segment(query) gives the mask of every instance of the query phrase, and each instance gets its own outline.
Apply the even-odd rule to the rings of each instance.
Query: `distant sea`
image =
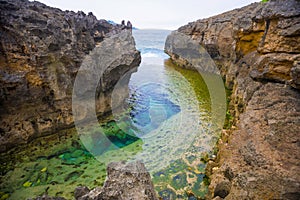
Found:
[[[143,58],[150,57],[159,57],[167,59],[168,57],[169,56],[164,53],[164,46],[167,35],[171,33],[171,31],[169,30],[150,30],[144,29],[146,30],[140,29],[142,30],[133,30],[133,34],[136,42],[136,46],[139,51],[141,51],[142,56]]]

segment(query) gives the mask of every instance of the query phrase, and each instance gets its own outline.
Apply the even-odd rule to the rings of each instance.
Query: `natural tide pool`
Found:
[[[183,69],[174,65],[163,52],[164,41],[169,31],[155,30],[139,30],[133,32],[138,48],[142,53],[143,60],[137,72],[132,75],[129,84],[129,96],[121,112],[114,113],[96,124],[89,125],[87,134],[79,136],[75,128],[58,132],[54,135],[37,139],[28,145],[15,149],[10,152],[1,155],[0,199],[25,199],[40,195],[46,192],[51,196],[61,196],[67,199],[73,199],[73,190],[80,185],[85,185],[92,188],[102,185],[106,177],[106,166],[108,162],[125,160],[127,161],[140,160],[144,162],[152,177],[156,191],[162,199],[193,199],[204,197],[207,191],[204,172],[205,164],[202,158],[213,154],[213,148],[219,133],[211,123],[211,104],[209,91],[201,75],[196,71]],[[217,77],[211,76],[212,81]]]

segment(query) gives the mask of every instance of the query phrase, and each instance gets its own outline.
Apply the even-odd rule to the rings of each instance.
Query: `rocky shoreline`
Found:
[[[53,134],[60,130],[74,126],[72,107],[72,96],[73,84],[77,73],[85,57],[96,47],[101,48],[101,43],[108,38],[125,31],[126,41],[120,41],[110,40],[114,42],[120,42],[120,51],[118,55],[112,53],[111,58],[114,58],[115,62],[111,62],[104,73],[99,88],[96,101],[101,105],[96,107],[98,116],[103,115],[111,110],[110,96],[115,84],[124,74],[138,66],[141,60],[140,54],[135,48],[135,43],[130,30],[125,25],[113,25],[104,20],[99,20],[90,12],[87,16],[84,12],[63,11],[59,9],[50,7],[38,2],[30,2],[26,0],[2,0],[0,6],[1,11],[0,18],[1,45],[0,52],[0,152],[5,152],[20,144],[25,144],[38,137]]]
[[[216,159],[209,161],[206,172],[210,179],[208,199],[299,199],[300,177],[298,173],[300,169],[299,162],[300,98],[299,86],[300,68],[300,39],[299,34],[300,2],[295,0],[272,0],[267,3],[256,3],[206,19],[199,20],[180,27],[177,31],[188,36],[203,46],[217,65],[225,81],[225,85],[233,92],[230,97],[229,110],[234,119],[232,127],[228,130],[224,130],[221,138],[218,143],[219,152]],[[167,49],[166,53],[179,65],[186,64],[182,58]],[[176,33],[172,35],[168,37],[175,37]]]

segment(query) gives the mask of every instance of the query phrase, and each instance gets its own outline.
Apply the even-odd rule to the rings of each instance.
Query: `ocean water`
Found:
[[[133,30],[133,33],[135,40],[137,48],[141,53],[141,54],[144,59],[148,57],[158,57],[166,59],[169,57],[164,52],[164,48],[166,37],[172,32],[168,30]]]
[[[170,31],[160,30],[138,30],[133,32],[136,42],[137,48],[141,51],[142,57],[142,61],[137,73],[133,74],[130,81],[130,100],[134,97],[134,102],[138,105],[143,105],[144,99],[160,99],[152,106],[148,101],[148,110],[152,109],[154,114],[144,113],[142,109],[141,115],[145,114],[148,123],[152,117],[151,131],[146,131],[146,137],[142,136],[143,144],[143,151],[139,154],[137,154],[135,158],[143,161],[153,177],[155,188],[161,198],[166,199],[188,199],[188,195],[192,199],[196,197],[203,197],[207,191],[207,187],[204,183],[205,176],[204,173],[205,163],[200,160],[208,152],[212,155],[213,144],[217,135],[216,131],[211,128],[211,105],[209,91],[201,75],[196,71],[183,69],[174,65],[164,52],[164,46],[166,38]]]
[[[208,88],[200,74],[196,71],[183,69],[174,65],[163,51],[165,40],[170,31],[164,30],[133,30],[137,48],[141,51],[142,62],[137,71],[131,75],[129,86],[129,95],[121,109],[115,112],[95,125],[91,125],[87,134],[79,137],[75,128],[59,132],[55,135],[38,139],[25,147],[21,147],[1,156],[0,198],[9,197],[9,199],[25,199],[46,193],[53,196],[62,196],[71,200],[76,186],[85,185],[91,188],[102,185],[106,177],[106,166],[108,162],[125,160],[129,162],[137,160],[142,160],[152,176],[156,191],[162,199],[193,199],[204,197],[207,191],[205,183],[205,164],[204,160],[213,155],[213,147],[219,132],[213,128],[211,121],[211,103]]]

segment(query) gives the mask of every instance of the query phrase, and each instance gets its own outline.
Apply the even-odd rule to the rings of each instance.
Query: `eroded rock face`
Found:
[[[107,170],[107,178],[102,188],[96,188],[88,192],[82,196],[77,198],[79,200],[99,200],[97,199],[106,200],[155,200],[159,199],[156,196],[149,172],[146,169],[143,163],[139,162],[134,162],[126,164],[121,162],[113,162],[108,165]],[[82,188],[79,189],[82,190]]]
[[[116,62],[110,63],[101,82],[101,92],[106,95],[99,95],[97,111],[99,115],[110,111],[110,100],[109,95],[116,81],[126,72],[140,64],[140,54],[135,48],[135,44],[130,30],[124,30],[123,25],[112,25],[104,20],[97,20],[91,12],[87,15],[82,12],[62,11],[58,9],[49,7],[39,2],[30,2],[26,0],[0,0],[0,33],[1,37],[0,58],[0,151],[6,151],[16,145],[25,143],[37,137],[53,133],[57,130],[73,126],[71,99],[74,80],[84,58],[90,52],[104,40],[116,34],[126,31],[128,41],[119,44],[123,50],[116,58]]]
[[[222,143],[219,155],[220,161],[220,167],[212,176],[211,190],[215,190],[215,186],[224,181],[228,180],[224,174],[228,170],[232,172],[230,193],[225,199],[242,199],[246,198],[263,199],[298,199],[299,195],[300,177],[298,172],[299,168],[299,133],[300,122],[299,118],[300,114],[300,96],[299,92],[279,83],[267,83],[262,85],[253,95],[246,108],[246,111],[240,115],[240,122],[237,129],[232,134],[229,138],[229,143]]]
[[[219,143],[219,152],[216,162],[210,161],[206,171],[211,178],[210,191],[207,199],[299,199],[300,177],[299,155],[300,149],[299,141],[300,119],[299,67],[300,53],[300,39],[299,35],[300,27],[300,2],[295,0],[272,0],[267,3],[255,3],[240,9],[233,10],[220,15],[190,23],[178,29],[179,32],[190,36],[205,48],[218,66],[225,79],[226,86],[232,89],[230,112],[235,118],[235,123],[231,130],[225,131]],[[184,63],[181,58],[169,49],[165,50],[174,60],[180,64]],[[168,37],[174,37],[174,34]]]

